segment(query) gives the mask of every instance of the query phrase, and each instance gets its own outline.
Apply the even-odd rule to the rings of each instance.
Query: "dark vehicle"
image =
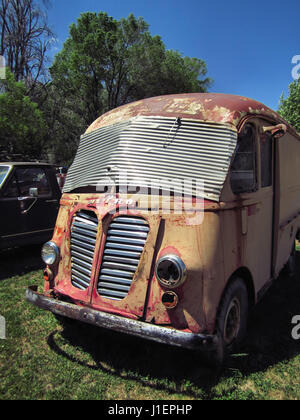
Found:
[[[30,244],[41,243],[51,238],[56,220],[61,192],[57,182],[55,168],[51,165],[43,163],[7,162],[0,163],[0,249]]]

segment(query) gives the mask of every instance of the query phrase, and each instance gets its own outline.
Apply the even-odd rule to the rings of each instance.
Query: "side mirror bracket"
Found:
[[[277,139],[280,138],[286,134],[287,128],[285,124],[278,124],[274,126],[272,126],[262,127],[263,134],[264,132],[270,131],[273,137],[273,138]]]

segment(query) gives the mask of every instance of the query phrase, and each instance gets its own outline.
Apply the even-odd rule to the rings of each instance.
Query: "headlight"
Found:
[[[48,241],[50,242],[47,242],[43,245],[41,253],[42,258],[45,264],[50,265],[52,265],[58,262],[59,258],[59,254],[60,254],[58,246],[52,241]]]
[[[155,272],[157,278],[160,284],[165,287],[171,288],[175,288],[181,285],[185,281],[186,277],[186,268],[184,263],[177,255],[169,254],[159,259],[156,265]]]

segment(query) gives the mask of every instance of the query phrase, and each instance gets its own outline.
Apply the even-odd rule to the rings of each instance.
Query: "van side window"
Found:
[[[261,166],[261,187],[265,187],[273,185],[272,184],[272,140],[273,138],[271,133],[270,132],[266,132],[266,133],[260,135],[260,144]]]
[[[231,166],[230,176],[230,180],[232,191],[236,194],[244,192],[250,192],[255,190],[256,186],[256,173],[255,132],[255,128],[250,124],[246,124],[239,136],[238,139],[237,147],[235,156]]]

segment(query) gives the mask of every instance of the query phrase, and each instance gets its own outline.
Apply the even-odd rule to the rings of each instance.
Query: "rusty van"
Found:
[[[58,315],[167,344],[219,354],[231,352],[245,335],[249,310],[262,296],[284,266],[292,270],[295,257],[295,241],[300,231],[300,138],[296,131],[275,112],[257,101],[236,95],[205,93],[193,93],[155,97],[124,105],[101,116],[91,124],[82,136],[77,153],[67,175],[53,238],[42,247],[42,254],[45,264],[43,293],[38,292],[36,285],[27,289],[26,299],[35,305]]]

